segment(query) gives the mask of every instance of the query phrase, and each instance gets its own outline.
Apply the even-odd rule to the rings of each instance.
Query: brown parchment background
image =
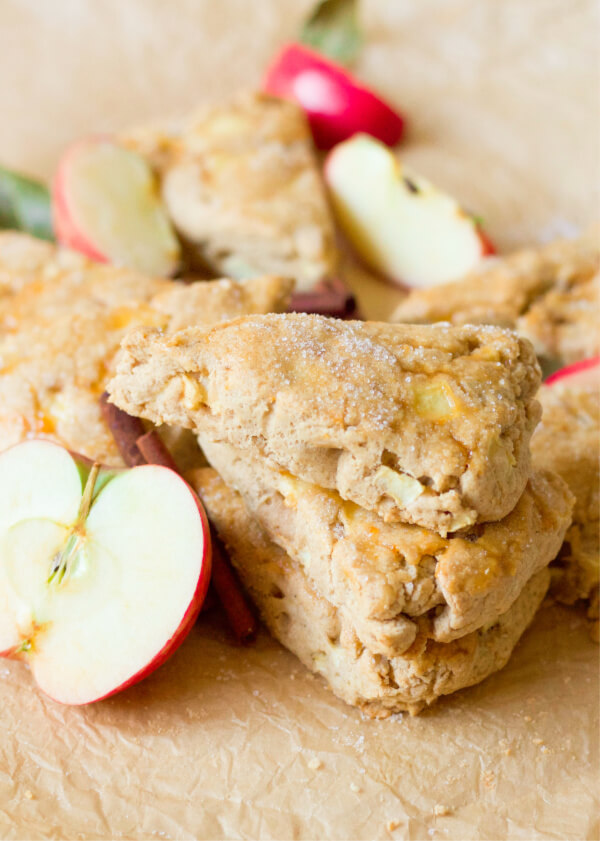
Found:
[[[263,634],[253,648],[235,648],[217,614],[203,617],[177,655],[149,679],[118,697],[86,708],[62,708],[36,692],[23,665],[0,661],[0,838],[46,838],[477,839],[595,839],[599,837],[598,696],[598,648],[588,640],[579,612],[546,604],[503,672],[450,698],[419,717],[370,722],[338,700],[291,655]],[[368,39],[355,71],[407,112],[411,126],[402,150],[404,158],[485,218],[487,230],[501,249],[577,230],[599,216],[598,46],[600,42],[598,3],[587,0],[364,0],[361,11]],[[215,100],[259,81],[262,68],[278,44],[294,36],[310,0],[0,0],[0,162],[49,177],[62,147],[71,139],[89,131],[109,131]],[[353,269],[352,282],[368,317],[385,317],[400,293]]]

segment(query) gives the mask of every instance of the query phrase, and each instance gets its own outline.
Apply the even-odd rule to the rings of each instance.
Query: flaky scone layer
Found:
[[[204,468],[189,473],[188,479],[201,497],[209,514],[226,546],[243,582],[271,633],[297,656],[307,668],[323,676],[336,695],[374,718],[405,710],[416,713],[442,696],[479,682],[504,666],[521,635],[531,621],[547,589],[549,577],[545,568],[530,579],[510,609],[489,626],[447,644],[431,640],[427,623],[423,622],[412,646],[403,656],[389,658],[373,651],[359,640],[349,613],[339,609],[314,588],[301,566],[270,540],[249,513],[240,496],[227,487],[214,470]]]
[[[566,481],[575,497],[573,522],[566,535],[564,544],[556,562],[552,567],[552,592],[561,601],[571,605],[581,598],[587,601],[591,635],[598,641],[598,590],[600,583],[600,394],[597,388],[570,388],[566,379],[565,383],[542,387],[539,394],[543,409],[542,421],[532,439],[532,453],[535,464],[555,471]]]
[[[578,239],[558,241],[541,247],[525,249],[503,258],[491,258],[461,280],[424,290],[414,291],[399,305],[392,317],[392,321],[410,323],[430,323],[445,321],[458,325],[468,323],[493,324],[512,328],[532,341],[539,356],[564,365],[600,353],[600,333],[598,329],[598,302],[600,298],[600,238],[598,229]]]
[[[44,435],[80,453],[110,465],[122,464],[115,443],[101,416],[98,400],[113,369],[113,358],[125,333],[134,326],[147,325],[166,331],[191,325],[211,323],[251,312],[263,312],[287,307],[292,282],[273,277],[259,278],[241,283],[225,280],[186,285],[161,278],[150,278],[122,268],[96,264],[80,255],[18,233],[0,232],[0,450],[31,436]]]
[[[306,118],[302,110],[294,103],[260,94],[240,95],[231,102],[204,109],[159,128],[142,129],[125,135],[121,142],[145,156],[158,174],[166,208],[179,233],[190,246],[190,255],[199,265],[238,279],[268,273],[290,276],[296,280],[298,289],[309,289],[321,280],[335,274],[337,262],[334,229]]]
[[[244,317],[214,328],[183,331],[166,337],[153,330],[132,331],[124,341],[109,390],[115,403],[131,414],[196,430],[213,440],[227,442],[302,480],[336,491],[344,498],[379,514],[384,520],[413,522],[445,534],[481,521],[499,520],[511,511],[523,491],[530,471],[529,439],[539,417],[539,404],[533,399],[541,377],[531,345],[508,331],[486,327],[425,327],[342,321],[300,314]]]
[[[418,618],[429,612],[432,638],[446,643],[497,620],[519,596],[526,582],[556,556],[571,519],[573,499],[563,479],[546,471],[535,471],[513,511],[499,522],[479,525],[447,538],[415,525],[385,523],[375,514],[343,500],[336,492],[323,490],[274,469],[227,444],[211,442],[201,435],[199,442],[210,464],[230,487],[240,493],[248,509],[272,541],[278,544],[302,569],[310,584],[338,609],[350,613],[358,637],[372,652],[391,657],[402,654],[414,643],[418,633]]]

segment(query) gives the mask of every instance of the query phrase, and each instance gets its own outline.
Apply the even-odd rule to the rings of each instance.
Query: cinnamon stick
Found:
[[[101,399],[102,410],[106,421],[114,436],[123,458],[129,466],[137,466],[141,464],[152,464],[166,467],[180,474],[174,459],[155,429],[146,431],[141,421],[130,416],[106,400],[107,395],[103,395]],[[211,583],[225,612],[232,631],[237,641],[241,643],[249,642],[257,633],[258,625],[224,549],[211,523],[212,571]],[[132,444],[131,436],[137,430],[139,434]]]
[[[290,311],[311,313],[346,319],[358,316],[356,301],[353,295],[341,279],[336,277],[320,283],[312,291],[292,295]]]
[[[241,588],[235,572],[225,552],[224,547],[211,523],[212,567],[212,583],[218,598],[226,614],[231,628],[238,642],[242,644],[252,641],[256,636],[258,629],[258,624]]]
[[[100,398],[100,405],[103,417],[112,434],[118,449],[125,463],[129,467],[139,466],[147,463],[137,447],[137,441],[145,432],[145,428],[141,419],[130,416],[109,401],[108,395],[105,391]]]
[[[257,624],[221,542],[211,523],[212,569],[211,582],[226,614],[231,628],[238,642],[243,643],[250,641],[257,633]],[[147,463],[160,465],[178,472],[176,464],[170,452],[156,431],[150,430],[140,437],[137,442],[138,448]]]

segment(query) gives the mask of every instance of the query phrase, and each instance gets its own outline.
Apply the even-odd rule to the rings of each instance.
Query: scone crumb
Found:
[[[323,767],[322,766],[323,764],[320,759],[316,757],[313,757],[309,760],[308,765],[309,769],[314,770],[318,770]]]
[[[450,808],[444,805],[440,804],[436,804],[434,808],[434,814],[437,816],[448,816],[451,812]]]
[[[392,820],[387,823],[386,827],[389,832],[392,832],[397,829],[401,826],[401,822],[399,821]]]
[[[25,798],[30,800],[33,799],[33,794],[31,790],[25,790],[24,794]]]
[[[350,790],[356,793],[362,792],[360,786],[353,782],[350,783]]]
[[[496,783],[496,776],[493,771],[489,771],[484,774],[483,779],[483,783],[486,788],[490,789],[494,787]]]
[[[542,746],[543,744],[543,740],[540,738],[533,738],[532,741],[533,744],[537,746]]]
[[[528,715],[525,715],[524,717],[524,721],[528,723],[532,721],[532,717]]]

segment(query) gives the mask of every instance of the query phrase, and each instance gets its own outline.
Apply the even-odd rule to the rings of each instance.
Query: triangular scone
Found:
[[[200,435],[201,450],[229,487],[239,492],[252,516],[256,518],[269,537],[301,566],[312,587],[343,613],[350,615],[359,639],[372,651],[390,657],[402,654],[413,644],[418,632],[419,618],[430,612],[432,638],[445,643],[492,623],[510,608],[531,576],[548,565],[557,554],[571,519],[573,499],[563,479],[546,471],[535,471],[513,511],[499,522],[477,525],[449,539],[416,525],[385,523],[375,514],[341,499],[339,495],[282,474],[262,461],[226,444],[211,442]]]
[[[194,429],[212,440],[228,442],[305,481],[331,490],[390,521],[414,522],[443,534],[480,522],[500,519],[512,510],[524,489],[530,470],[529,438],[539,418],[539,404],[533,399],[541,378],[532,346],[508,331],[487,327],[423,327],[334,320],[312,315],[289,314],[245,317],[213,328],[184,330],[167,337],[153,330],[134,331],[125,339],[109,389],[115,403],[133,415]]]
[[[505,258],[492,258],[461,280],[424,290],[413,291],[398,307],[390,320],[407,323],[429,323],[447,321],[453,324],[480,323],[511,327],[531,340],[539,357],[564,364],[600,354],[600,332],[598,328],[598,301],[600,297],[600,236],[597,230],[577,240],[558,241],[546,246],[519,251]]]
[[[231,103],[200,111],[160,129],[145,129],[125,135],[121,141],[145,155],[159,175],[164,202],[177,231],[190,246],[190,257],[200,265],[234,278],[244,278],[267,273],[287,275],[296,279],[298,291],[309,289],[321,280],[335,274],[337,262],[333,225],[306,118],[301,109],[293,103],[259,94],[240,96]]]
[[[598,612],[600,576],[600,394],[597,388],[574,388],[569,385],[569,377],[562,381],[541,388],[539,395],[543,408],[542,421],[532,439],[532,453],[535,464],[555,471],[567,482],[576,499],[572,525],[568,530],[562,550],[552,568],[552,593],[559,600],[571,605],[580,599],[587,601],[591,636],[599,642],[599,616]]]
[[[337,696],[374,717],[383,717],[404,710],[416,713],[442,696],[479,682],[506,664],[518,640],[531,621],[547,590],[549,577],[546,568],[535,574],[526,584],[516,601],[495,623],[449,643],[440,643],[429,638],[426,622],[413,645],[403,656],[389,658],[375,652],[361,642],[347,613],[342,612],[313,588],[302,567],[271,541],[249,513],[240,496],[226,486],[214,470],[206,468],[191,472],[187,478],[199,493],[220,536],[226,545],[242,581],[258,608],[270,632],[295,654],[307,668],[323,676]]]
[[[113,465],[121,463],[113,438],[102,418],[98,400],[112,371],[113,358],[124,334],[133,327],[147,324],[167,331],[194,324],[206,324],[247,313],[286,309],[292,282],[271,276],[238,283],[228,279],[187,285],[159,278],[150,278],[128,270],[93,263],[82,256],[15,232],[0,233],[0,450],[33,435],[45,435],[89,457]]]

